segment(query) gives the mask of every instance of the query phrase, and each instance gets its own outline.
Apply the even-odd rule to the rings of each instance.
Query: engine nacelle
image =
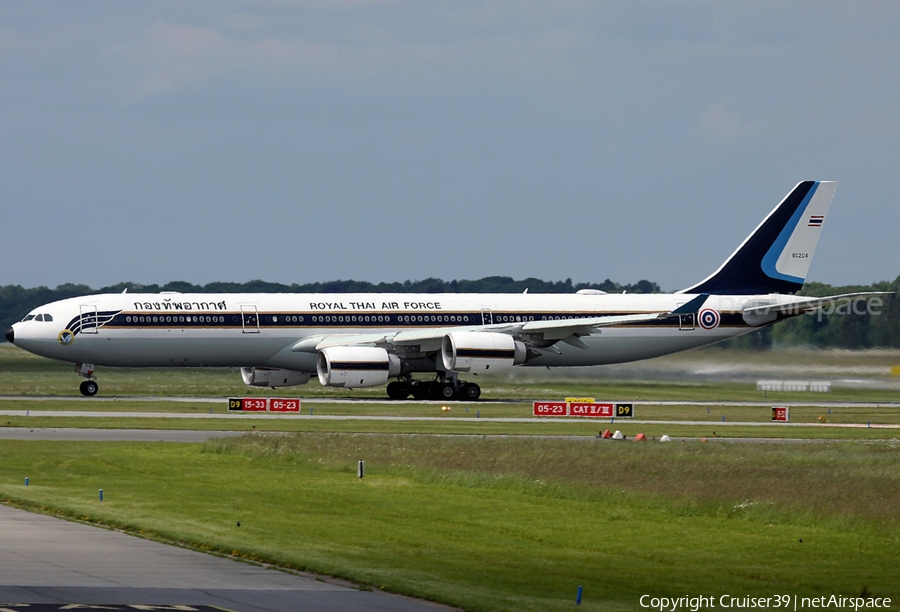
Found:
[[[388,353],[385,349],[374,347],[328,347],[319,352],[317,358],[317,370],[320,383],[325,386],[349,388],[356,388],[382,385],[391,377],[399,375],[401,370],[401,362],[397,356]]]
[[[525,362],[527,353],[526,345],[505,334],[489,332],[452,332],[443,337],[441,355],[444,368],[451,371],[479,373],[491,371],[501,371]]]
[[[241,367],[241,373],[244,383],[249,386],[266,387],[274,388],[306,384],[312,378],[310,373],[288,370],[271,368],[249,367]]]

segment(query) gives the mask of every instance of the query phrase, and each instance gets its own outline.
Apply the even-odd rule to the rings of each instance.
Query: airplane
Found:
[[[805,181],[797,184],[715,272],[692,286],[671,294],[608,294],[594,289],[568,294],[186,294],[176,292],[103,294],[61,300],[36,308],[4,333],[7,341],[34,354],[76,364],[75,371],[86,379],[79,388],[84,396],[96,395],[95,367],[239,367],[246,385],[275,388],[306,384],[315,374],[322,385],[350,389],[385,385],[391,399],[480,399],[481,387],[459,377],[506,371],[514,367],[561,367],[601,365],[647,359],[720,342],[835,303],[881,294],[858,293],[816,298],[795,295],[804,283],[837,182]],[[432,379],[415,380],[412,375],[422,373]]]

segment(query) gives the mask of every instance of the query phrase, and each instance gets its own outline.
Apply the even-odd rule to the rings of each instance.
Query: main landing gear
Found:
[[[390,398],[396,400],[405,400],[411,395],[418,400],[462,400],[473,401],[478,400],[481,394],[480,386],[474,383],[468,383],[461,381],[455,376],[439,374],[435,380],[429,381],[413,381],[409,376],[399,379],[388,384],[386,390]]]
[[[79,374],[88,379],[81,383],[79,388],[82,395],[90,397],[94,396],[98,393],[99,387],[97,383],[93,378],[94,370],[93,364],[77,364],[75,370]]]

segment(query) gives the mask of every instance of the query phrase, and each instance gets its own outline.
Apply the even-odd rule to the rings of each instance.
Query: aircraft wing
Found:
[[[541,333],[544,339],[551,339],[564,340],[597,332],[603,327],[653,321],[688,314],[696,314],[708,298],[709,294],[700,294],[682,306],[670,312],[645,313],[624,315],[614,315],[576,319],[553,320],[547,321],[536,321],[525,323],[521,328],[524,333]],[[579,347],[580,343],[570,342]]]
[[[767,314],[772,313],[791,314],[793,315],[814,310],[837,303],[882,295],[893,295],[893,292],[861,292],[816,298],[811,298],[795,302],[754,306],[743,310],[744,314]]]
[[[439,350],[443,337],[450,332],[469,331],[498,330],[493,328],[501,326],[471,326],[465,327],[456,326],[452,327],[431,327],[415,329],[406,331],[377,334],[354,334],[318,335],[304,338],[291,347],[292,352],[316,352],[326,348],[340,346],[403,346],[420,345],[422,351]]]
[[[460,327],[430,327],[378,334],[317,335],[305,338],[297,342],[291,350],[295,352],[315,352],[326,348],[338,346],[418,346],[421,351],[436,351],[440,349],[443,338],[450,332],[483,332],[502,333],[525,339],[538,333],[542,339],[564,341],[583,348],[583,343],[576,338],[598,332],[603,327],[653,321],[688,314],[696,314],[709,296],[702,293],[674,311],[551,320],[496,324]]]

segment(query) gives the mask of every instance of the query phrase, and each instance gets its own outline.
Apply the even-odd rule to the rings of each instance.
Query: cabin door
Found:
[[[493,322],[491,309],[484,308],[481,310],[482,316],[482,325],[491,325]]]
[[[242,331],[244,333],[260,333],[259,320],[259,316],[256,305],[241,305]]]
[[[96,305],[90,305],[82,304],[80,307],[80,333],[87,334],[98,334],[99,326],[97,307]]]

